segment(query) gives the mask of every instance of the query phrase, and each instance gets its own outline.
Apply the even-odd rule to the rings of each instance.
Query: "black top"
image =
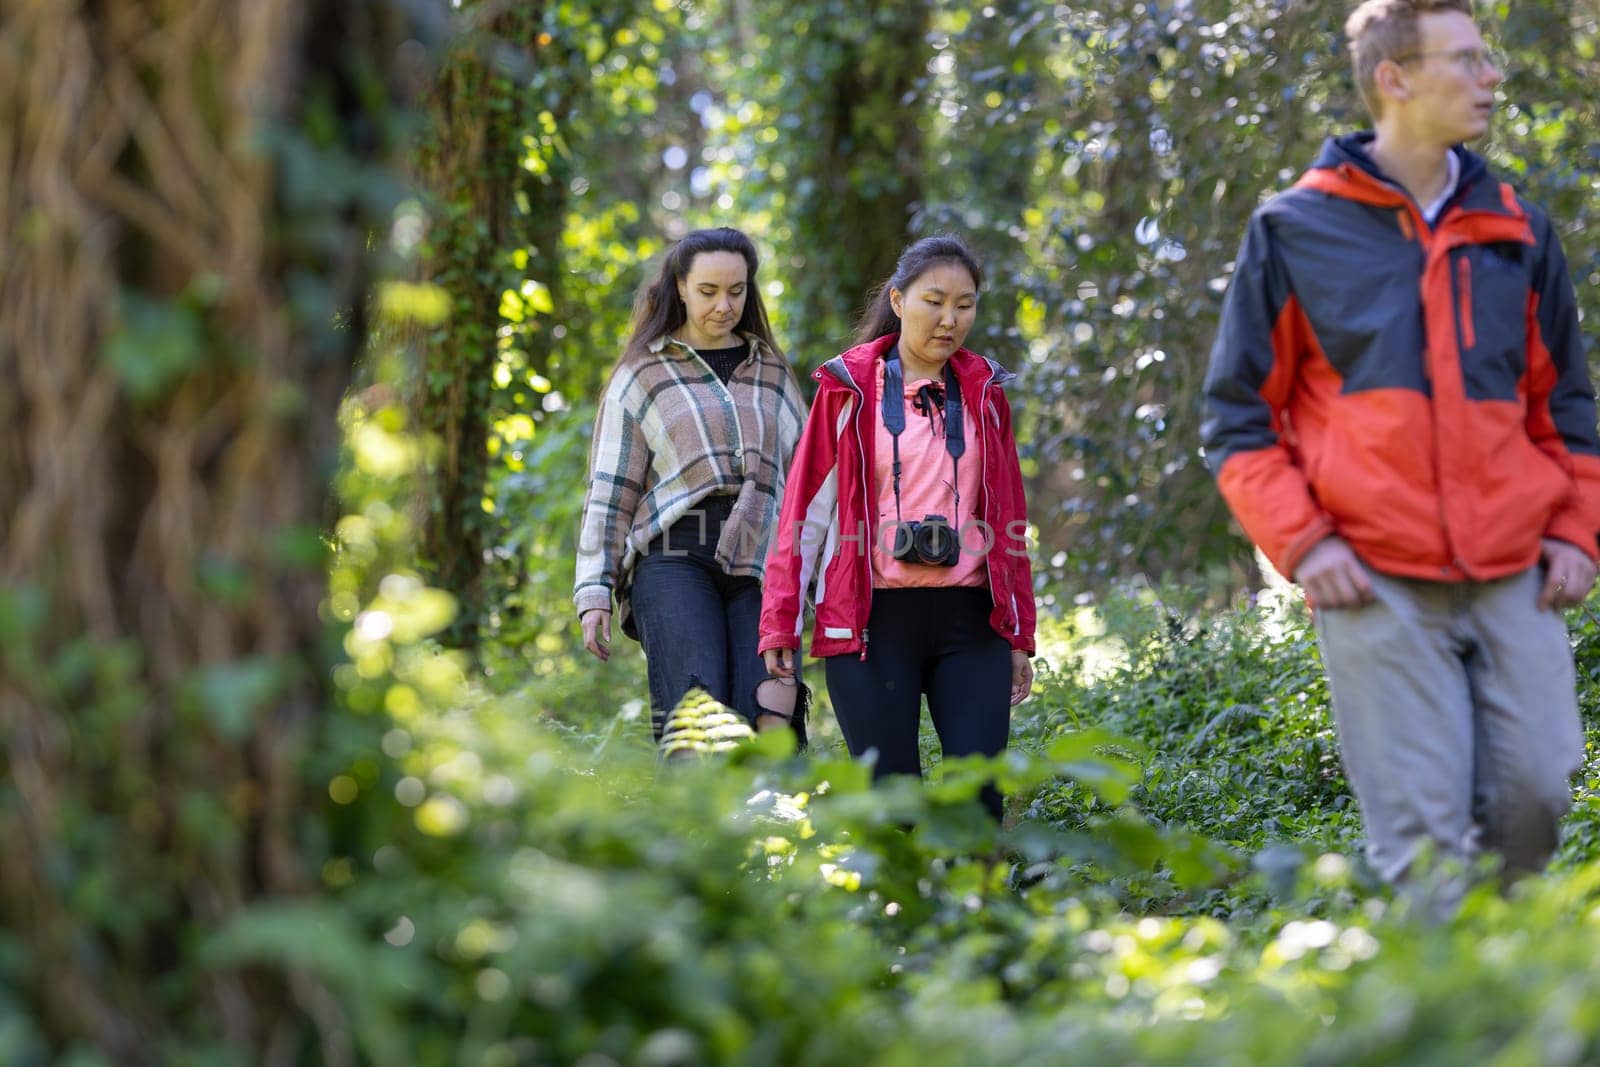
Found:
[[[737,345],[729,348],[709,349],[696,349],[697,353],[717,375],[725,385],[729,382],[736,368],[749,356],[749,342],[742,341]]]
[[[715,551],[726,523],[737,498],[733,494],[719,493],[705,498],[673,523],[649,544],[644,554],[654,554],[670,550],[675,553],[686,553],[704,561],[715,563]]]

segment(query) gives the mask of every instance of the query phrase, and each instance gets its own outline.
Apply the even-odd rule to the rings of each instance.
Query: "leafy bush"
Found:
[[[360,584],[365,608],[412,620],[376,642],[350,644],[353,660],[390,665],[357,683],[376,687],[375,709],[350,717],[345,746],[318,755],[331,783],[322,897],[264,903],[199,947],[205,967],[248,966],[305,976],[328,997],[290,1046],[302,1060],[352,1055],[378,1063],[891,1063],[1058,1062],[1064,1053],[1099,1063],[1580,1062],[1597,1053],[1590,960],[1600,945],[1600,867],[1529,882],[1508,902],[1485,886],[1450,925],[1419,923],[1362,880],[1359,865],[1326,848],[1349,849],[1358,830],[1331,752],[1319,670],[1303,613],[1259,606],[1187,620],[1148,594],[1108,607],[1109,633],[1051,633],[1056,659],[1018,723],[1018,745],[1003,757],[942,763],[927,781],[869,786],[867,767],[833,756],[794,757],[786,733],[764,735],[726,756],[663,762],[622,712],[552,720],[535,683],[503,693],[466,676],[456,657],[418,641],[422,587],[390,577]],[[1014,799],[1007,827],[995,827],[974,800],[991,777]]]

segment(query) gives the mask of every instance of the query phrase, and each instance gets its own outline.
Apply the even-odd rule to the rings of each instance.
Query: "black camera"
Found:
[[[902,521],[896,526],[892,557],[898,561],[950,567],[957,564],[960,554],[959,534],[944,515],[928,514],[920,521]]]

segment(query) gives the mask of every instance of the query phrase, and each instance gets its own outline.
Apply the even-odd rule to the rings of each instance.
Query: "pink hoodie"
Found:
[[[890,588],[973,586],[981,588],[986,584],[986,536],[976,518],[981,485],[977,448],[979,425],[972,409],[962,406],[966,441],[975,443],[956,468],[960,502],[958,509],[951,488],[952,464],[945,442],[943,415],[936,411],[931,419],[913,405],[919,387],[932,381],[926,378],[904,382],[906,422],[898,444],[902,462],[900,518],[918,522],[931,513],[944,516],[962,534],[960,562],[951,567],[902,562],[893,558],[896,516],[893,479],[893,438],[884,423],[881,404],[875,407],[877,508],[873,549],[873,588]],[[877,387],[881,397],[884,386],[886,362],[877,363]]]

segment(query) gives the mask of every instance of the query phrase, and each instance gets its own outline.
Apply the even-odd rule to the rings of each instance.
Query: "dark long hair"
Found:
[[[960,238],[951,233],[919,239],[902,252],[890,277],[872,291],[867,308],[856,325],[852,345],[860,345],[883,335],[900,332],[900,319],[894,312],[890,301],[891,290],[899,289],[902,293],[932,267],[948,263],[960,265],[970,273],[977,289],[981,292],[983,285],[983,270],[977,258]]]
[[[666,255],[656,278],[639,289],[634,302],[629,340],[624,350],[623,359],[644,354],[652,342],[679,329],[687,320],[687,311],[678,289],[678,283],[686,279],[696,256],[703,253],[726,252],[742,255],[747,267],[747,289],[742,315],[735,327],[737,333],[754,335],[781,356],[773,335],[757,281],[758,253],[752,240],[741,231],[727,227],[691,231],[674,244]]]

